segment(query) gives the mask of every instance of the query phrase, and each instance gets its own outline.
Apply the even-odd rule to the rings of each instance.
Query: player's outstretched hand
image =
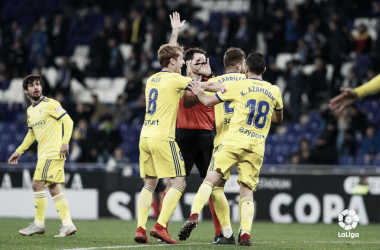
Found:
[[[69,156],[69,145],[67,144],[62,144],[60,151],[60,158],[64,158],[68,156]]]
[[[17,164],[19,159],[21,155],[19,153],[15,152],[10,156],[10,157],[8,161],[8,163],[13,165]]]
[[[347,88],[341,87],[340,90],[342,93],[330,100],[329,106],[331,110],[339,114],[345,107],[349,105],[358,100],[358,96],[355,90],[351,88]]]
[[[185,22],[185,21],[184,19],[181,23],[180,18],[180,14],[178,12],[174,12],[173,15],[174,16],[170,15],[169,15],[171,22],[172,29],[179,29],[183,27]]]
[[[207,58],[206,64],[202,65],[200,70],[201,74],[201,75],[206,77],[210,76],[212,72],[209,62],[209,58]]]
[[[190,82],[189,83],[189,89],[193,91],[192,92],[196,95],[198,95],[204,92],[204,90],[200,85],[198,81],[192,81]]]

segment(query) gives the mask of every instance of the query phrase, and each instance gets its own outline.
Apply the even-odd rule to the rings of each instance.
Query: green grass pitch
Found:
[[[46,231],[44,235],[24,236],[19,235],[18,230],[27,226],[33,220],[25,219],[10,219],[0,218],[0,250],[17,249],[26,249],[30,250],[37,249],[100,249],[169,249],[235,249],[239,246],[221,246],[211,245],[214,233],[212,221],[201,221],[189,239],[176,245],[159,244],[156,239],[148,236],[152,244],[148,245],[137,244],[133,240],[136,227],[136,221],[124,221],[116,219],[101,219],[94,221],[78,220],[74,221],[78,231],[77,235],[64,238],[53,238],[58,233],[60,226],[60,220],[46,220]],[[380,250],[380,224],[372,224],[365,226],[360,225],[350,232],[359,233],[359,238],[339,238],[337,233],[345,231],[336,223],[330,225],[318,224],[276,224],[269,222],[254,222],[251,237],[253,244],[251,248],[260,249],[374,249]],[[171,222],[169,226],[169,233],[174,239],[184,222]],[[154,225],[154,221],[149,220],[147,226],[148,230]],[[233,223],[233,230],[237,234],[238,224]]]

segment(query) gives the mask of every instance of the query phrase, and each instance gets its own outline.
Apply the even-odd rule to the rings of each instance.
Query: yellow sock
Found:
[[[181,197],[184,191],[183,189],[177,186],[171,186],[169,190],[166,194],[163,201],[162,209],[157,222],[165,228],[170,218],[174,212]]]
[[[253,199],[250,197],[243,197],[241,201],[241,220],[242,234],[246,233],[250,234],[251,233],[252,223],[254,215],[254,206]]]
[[[34,223],[38,226],[40,227],[44,225],[46,208],[47,206],[47,202],[46,193],[45,191],[41,191],[39,192],[34,192],[35,210],[35,219]]]
[[[204,181],[201,185],[194,199],[194,201],[191,209],[191,213],[193,214],[195,213],[199,215],[206,203],[208,201],[213,189],[213,185],[210,182]]]
[[[214,188],[211,194],[215,211],[217,215],[219,221],[222,227],[230,226],[231,225],[230,220],[230,208],[226,197],[224,193],[224,188],[222,187],[214,187]]]
[[[141,192],[140,193],[138,200],[138,223],[137,227],[142,227],[145,231],[146,229],[146,225],[150,208],[152,203],[152,197],[154,193],[154,190],[148,187],[144,186]]]
[[[70,216],[69,210],[69,206],[66,198],[64,194],[64,192],[53,197],[53,200],[58,213],[62,221],[62,225],[65,226],[69,226],[73,225],[73,223]]]

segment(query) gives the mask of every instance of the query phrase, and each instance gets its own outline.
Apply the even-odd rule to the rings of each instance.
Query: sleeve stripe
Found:
[[[188,88],[190,85],[189,83],[184,90],[188,90]]]
[[[282,108],[283,109],[278,109],[274,108],[274,110],[278,111],[282,111],[284,109]]]
[[[60,116],[57,120],[58,120],[62,117],[68,113],[66,112]]]
[[[220,100],[218,101],[225,102],[217,95],[219,94],[215,94],[215,96]]]

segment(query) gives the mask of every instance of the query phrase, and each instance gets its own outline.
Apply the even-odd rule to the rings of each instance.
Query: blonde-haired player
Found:
[[[66,157],[69,155],[69,143],[73,128],[73,123],[66,111],[62,108],[60,103],[42,95],[41,77],[38,75],[29,75],[23,81],[23,87],[24,91],[29,97],[32,104],[27,111],[27,120],[29,131],[23,142],[8,160],[9,164],[17,164],[21,154],[25,152],[36,139],[38,143],[38,160],[33,180],[32,186],[34,191],[35,209],[35,221],[28,227],[18,232],[23,235],[43,234],[45,230],[44,224],[47,201],[44,187],[48,187],[53,199],[55,206],[62,221],[62,226],[59,234],[54,237],[64,237],[70,235],[75,234],[77,230],[72,221],[70,216],[68,203],[65,196],[62,192],[61,183],[64,183],[64,165]],[[65,132],[62,138],[62,130]]]
[[[139,150],[140,148],[140,174],[144,181],[144,185],[138,199],[138,222],[136,234],[134,240],[139,243],[150,243],[146,235],[146,224],[153,194],[158,182],[158,178],[169,178],[168,190],[163,200],[161,213],[156,224],[150,231],[150,235],[171,244],[177,244],[177,242],[169,236],[166,226],[175,209],[184,190],[186,185],[185,178],[186,174],[184,166],[184,162],[180,151],[175,139],[175,127],[179,101],[191,78],[180,76],[181,68],[185,63],[183,59],[183,48],[177,45],[166,44],[161,46],[158,52],[158,59],[162,68],[162,71],[151,76],[147,81],[145,93],[146,97],[146,112],[143,126],[140,137]],[[217,83],[206,83],[202,86],[208,90],[216,92],[225,86]]]

